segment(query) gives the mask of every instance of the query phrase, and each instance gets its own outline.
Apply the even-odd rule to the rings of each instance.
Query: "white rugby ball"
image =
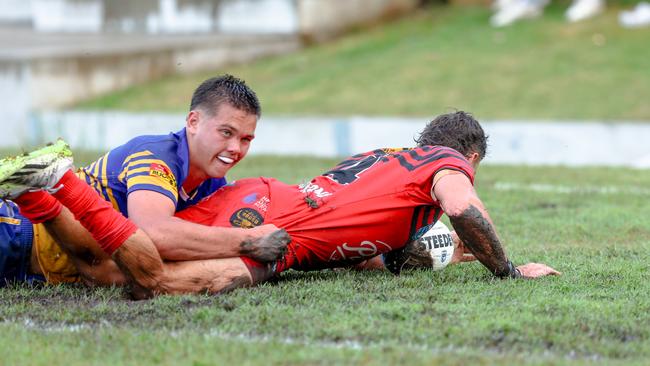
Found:
[[[419,245],[424,247],[429,253],[432,258],[432,270],[440,270],[446,267],[451,262],[454,251],[454,246],[450,230],[447,227],[443,222],[437,221],[430,229],[423,234],[420,238],[416,240]]]

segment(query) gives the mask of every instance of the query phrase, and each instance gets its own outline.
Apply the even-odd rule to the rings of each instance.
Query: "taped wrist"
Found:
[[[507,270],[503,272],[497,273],[495,271],[495,275],[500,278],[512,278],[514,279],[523,277],[519,269],[517,269],[513,263],[509,260],[507,260]]]

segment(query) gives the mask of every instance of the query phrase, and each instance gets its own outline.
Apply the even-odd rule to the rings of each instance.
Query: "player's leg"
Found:
[[[84,276],[100,284],[121,284],[125,280],[120,276],[117,266],[110,261],[110,255],[131,236],[136,232],[137,227],[115,210],[84,182],[78,179],[71,170],[72,164],[71,152],[65,142],[59,141],[57,143],[23,156],[0,160],[0,198],[13,198],[19,206],[22,214],[34,223],[45,223],[63,246],[65,250],[73,256]],[[44,191],[29,191],[35,188],[47,189],[51,194]],[[70,210],[63,210],[62,204]],[[90,233],[84,228],[91,228]],[[155,247],[151,246],[156,254]]]
[[[179,293],[202,292],[216,293],[232,288],[252,284],[267,279],[270,275],[263,265],[254,266],[254,271],[241,259],[237,258],[179,263],[164,265],[154,245],[148,236],[114,209],[93,190],[66,168],[68,154],[64,152],[60,157],[46,162],[46,170],[31,163],[33,170],[21,175],[21,168],[8,173],[7,169],[0,173],[0,188],[4,188],[4,194],[19,194],[31,188],[45,188],[52,192],[51,196],[42,191],[24,193],[16,199],[22,203],[21,208],[35,220],[47,222],[62,242],[72,242],[77,243],[70,250],[77,255],[84,253],[89,254],[91,262],[102,256],[92,254],[93,244],[81,226],[89,230],[92,237],[104,251],[111,255],[117,264],[135,284],[137,296],[143,297],[158,293]],[[262,239],[270,241],[289,241],[286,231],[277,230]],[[36,179],[23,179],[26,174],[36,175],[42,171],[49,176]],[[66,211],[56,206],[60,202],[71,211]],[[76,219],[81,224],[74,224]]]
[[[86,284],[91,285],[103,286],[122,285],[126,283],[126,278],[110,255],[101,250],[99,245],[88,231],[75,219],[73,214],[68,209],[64,207],[58,216],[42,223],[43,231],[38,225],[34,227],[36,232],[42,231],[37,246],[46,246],[48,241],[52,241],[58,245],[74,265],[80,277]]]
[[[163,280],[156,285],[159,293],[175,294],[196,293],[218,294],[227,292],[237,288],[247,287],[259,284],[276,275],[275,266],[267,263],[261,263],[245,257],[177,262],[168,262],[164,264],[164,271]],[[278,233],[273,235],[282,235]]]
[[[19,214],[18,208],[13,202],[7,201],[8,202],[0,201],[0,288],[10,282],[39,280],[44,281],[44,277],[38,276],[38,266],[37,262],[32,260],[32,251],[33,235],[32,224],[26,218]]]

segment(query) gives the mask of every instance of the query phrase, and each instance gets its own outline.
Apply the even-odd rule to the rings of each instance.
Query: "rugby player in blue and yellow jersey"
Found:
[[[242,248],[239,244],[252,236],[260,237],[278,229],[274,226],[266,226],[259,230],[247,230],[240,228],[215,230],[211,227],[189,223],[174,217],[175,212],[195,203],[226,184],[225,176],[229,169],[246,156],[255,133],[257,121],[261,114],[261,108],[256,94],[241,80],[229,75],[205,80],[194,92],[186,120],[186,127],[178,132],[163,136],[144,136],[138,137],[113,150],[83,170],[86,181],[117,209],[129,218],[152,238],[163,258],[169,260],[187,260],[220,258],[244,253],[271,261],[280,252],[273,248]]]
[[[244,158],[254,137],[256,125],[261,112],[260,104],[254,92],[241,80],[229,75],[205,80],[193,93],[185,128],[175,133],[157,136],[140,136],[110,151],[91,165],[80,170],[78,174],[117,210],[130,219],[151,237],[163,259],[174,261],[221,258],[243,255],[263,261],[275,260],[282,255],[286,247],[285,242],[263,240],[270,234],[279,229],[273,225],[263,225],[253,222],[246,227],[229,228],[213,227],[191,223],[174,217],[175,212],[194,204],[226,184],[225,176],[228,170]],[[50,282],[70,282],[69,274],[76,272],[68,265],[63,269],[58,265],[66,255],[58,246],[45,228],[56,224],[51,221],[33,225],[34,248],[31,238],[24,238],[25,243],[6,247],[12,254],[17,250],[27,257],[32,250],[46,271],[45,276]],[[0,223],[12,232],[20,229],[27,218],[4,215],[22,225],[13,225],[13,221]],[[68,217],[69,213],[65,209],[61,214]],[[29,218],[34,223],[40,222],[37,218]]]

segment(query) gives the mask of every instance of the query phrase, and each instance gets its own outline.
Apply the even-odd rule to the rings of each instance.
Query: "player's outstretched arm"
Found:
[[[265,225],[250,229],[215,227],[197,224],[183,220],[174,216],[175,206],[169,198],[159,193],[152,191],[141,190],[133,192],[128,196],[128,206],[129,218],[139,227],[150,236],[163,259],[177,261],[223,258],[246,256],[261,262],[267,262],[279,259],[286,249],[287,241],[271,240],[270,238],[279,237],[268,235],[280,229],[272,225]]]
[[[438,200],[460,239],[470,250],[475,257],[495,275],[502,278],[508,277],[512,278],[525,277],[533,278],[551,274],[558,274],[560,273],[547,266],[539,264],[530,264],[517,268],[508,259],[502,246],[491,219],[468,178],[462,174],[448,174],[439,179],[434,187],[435,196]]]

